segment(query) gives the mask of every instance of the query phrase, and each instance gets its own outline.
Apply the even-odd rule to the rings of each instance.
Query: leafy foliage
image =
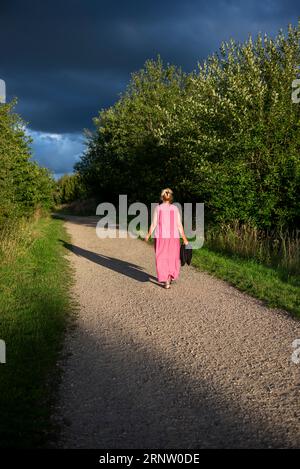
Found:
[[[85,188],[83,183],[79,174],[74,174],[70,175],[66,174],[60,178],[57,182],[57,189],[55,198],[57,203],[68,203],[80,199],[84,198],[85,194]]]
[[[300,106],[291,101],[291,83],[297,76],[297,70],[300,63],[300,21],[297,27],[289,26],[285,34],[281,29],[275,39],[259,35],[254,41],[250,36],[245,43],[236,43],[233,39],[222,44],[218,53],[210,57],[192,73],[186,74],[181,69],[168,64],[165,68],[159,55],[157,60],[148,60],[142,70],[133,73],[127,89],[114,106],[101,110],[94,120],[95,132],[86,134],[88,148],[75,168],[88,189],[89,194],[100,198],[115,201],[120,193],[127,193],[130,200],[155,201],[162,187],[169,186],[173,188],[179,201],[204,201],[210,217],[216,223],[242,222],[261,229],[279,229],[300,226],[300,209],[298,201],[300,189],[300,161],[299,157],[300,119]]]
[[[54,186],[54,182],[50,173],[46,168],[39,167],[37,163],[31,160],[30,145],[31,140],[26,134],[24,130],[24,124],[21,118],[13,110],[16,103],[15,100],[10,103],[1,105],[0,108],[0,227],[8,219],[23,216],[28,216],[34,213],[37,208],[49,208],[52,204],[52,195]]]

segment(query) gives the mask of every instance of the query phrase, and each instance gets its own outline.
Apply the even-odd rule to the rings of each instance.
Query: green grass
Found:
[[[46,444],[54,431],[50,423],[51,408],[59,375],[56,365],[62,343],[71,305],[68,295],[68,288],[72,278],[69,264],[63,256],[65,251],[60,240],[68,240],[62,221],[49,218],[43,218],[34,223],[34,235],[26,250],[11,261],[2,263],[0,270],[0,339],[6,340],[7,364],[0,364],[0,447],[16,447],[20,448],[41,447]]]
[[[233,255],[217,252],[204,246],[201,249],[193,251],[192,265],[200,270],[209,272],[216,277],[226,281],[240,290],[246,292],[250,295],[263,301],[268,306],[286,310],[300,319],[300,276],[288,274],[286,270],[278,268],[266,266],[253,259],[246,259],[237,255]],[[150,243],[153,244],[153,238],[150,238]],[[138,237],[142,240],[144,238]]]
[[[264,301],[267,306],[280,308],[290,312],[295,316],[300,317],[300,280],[299,276],[288,275],[283,269],[268,267],[254,260],[242,258],[237,256],[232,256],[214,251],[205,247],[198,250],[194,250],[192,264],[201,270],[210,272],[217,277],[227,281],[240,290],[248,293],[254,297]]]

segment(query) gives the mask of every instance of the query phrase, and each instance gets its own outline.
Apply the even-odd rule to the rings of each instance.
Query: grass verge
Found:
[[[217,252],[210,248],[204,247],[193,251],[192,265],[200,270],[208,272],[216,277],[226,281],[235,287],[264,302],[267,306],[282,309],[291,313],[296,317],[300,318],[300,276],[288,274],[286,270],[278,268],[266,266],[253,259],[246,259],[237,255],[233,255]],[[150,238],[150,243],[153,244],[153,238]],[[138,239],[143,240],[142,235]]]
[[[56,364],[62,344],[71,305],[68,292],[72,277],[69,264],[64,257],[65,251],[60,240],[69,241],[61,220],[55,220],[48,217],[34,222],[32,241],[24,251],[11,260],[0,265],[0,311],[0,338],[6,342],[6,364],[0,364],[0,448],[18,448],[43,447],[47,442],[54,431],[51,425],[51,407],[59,375]]]
[[[300,280],[299,276],[288,275],[283,269],[272,267],[268,267],[252,259],[247,259],[232,255],[216,252],[210,249],[204,247],[199,250],[193,252],[193,257],[192,264],[197,268],[201,270],[210,272],[215,276],[228,282],[240,290],[248,293],[252,296],[264,301],[267,306],[274,307],[286,310],[299,318],[300,316]]]

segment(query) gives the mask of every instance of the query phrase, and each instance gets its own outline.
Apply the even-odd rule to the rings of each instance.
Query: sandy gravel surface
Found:
[[[182,267],[180,279],[166,291],[156,282],[154,248],[139,239],[99,239],[96,235],[94,218],[69,217],[66,226],[73,240],[66,248],[76,272],[76,284],[72,291],[80,306],[76,327],[71,329],[66,338],[64,356],[62,360],[63,376],[60,391],[60,404],[57,408],[55,418],[62,423],[61,448],[179,448],[300,447],[300,366],[291,363],[292,342],[300,336],[300,324],[283,312],[266,308],[261,302],[210,276],[191,267]]]

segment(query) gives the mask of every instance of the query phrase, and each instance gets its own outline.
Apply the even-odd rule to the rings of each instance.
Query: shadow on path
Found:
[[[56,212],[51,215],[53,219],[58,219],[70,222],[77,225],[89,227],[96,228],[97,224],[101,217],[99,216],[83,216],[67,214],[59,213]],[[118,227],[118,225],[115,226]]]
[[[93,337],[78,327],[72,339],[72,354],[65,365],[68,371],[64,386],[63,416],[67,422],[61,444],[66,448],[78,448],[135,449],[155,448],[162,449],[237,448],[272,448],[295,447],[299,438],[295,435],[287,433],[283,422],[271,418],[269,422],[263,411],[260,415],[257,409],[228,398],[206,375],[204,370],[196,372],[190,364],[189,371],[160,353],[159,349],[151,349],[147,343],[140,343],[134,334],[128,336],[118,321],[111,320],[110,327],[111,335],[100,334],[103,323],[94,333]]]
[[[120,259],[111,257],[101,254],[90,251],[66,242],[62,240],[59,241],[63,243],[64,247],[77,255],[85,258],[97,264],[114,271],[127,276],[137,281],[142,282],[146,282],[150,281],[160,286],[155,277],[143,271],[143,268],[140,266]]]

